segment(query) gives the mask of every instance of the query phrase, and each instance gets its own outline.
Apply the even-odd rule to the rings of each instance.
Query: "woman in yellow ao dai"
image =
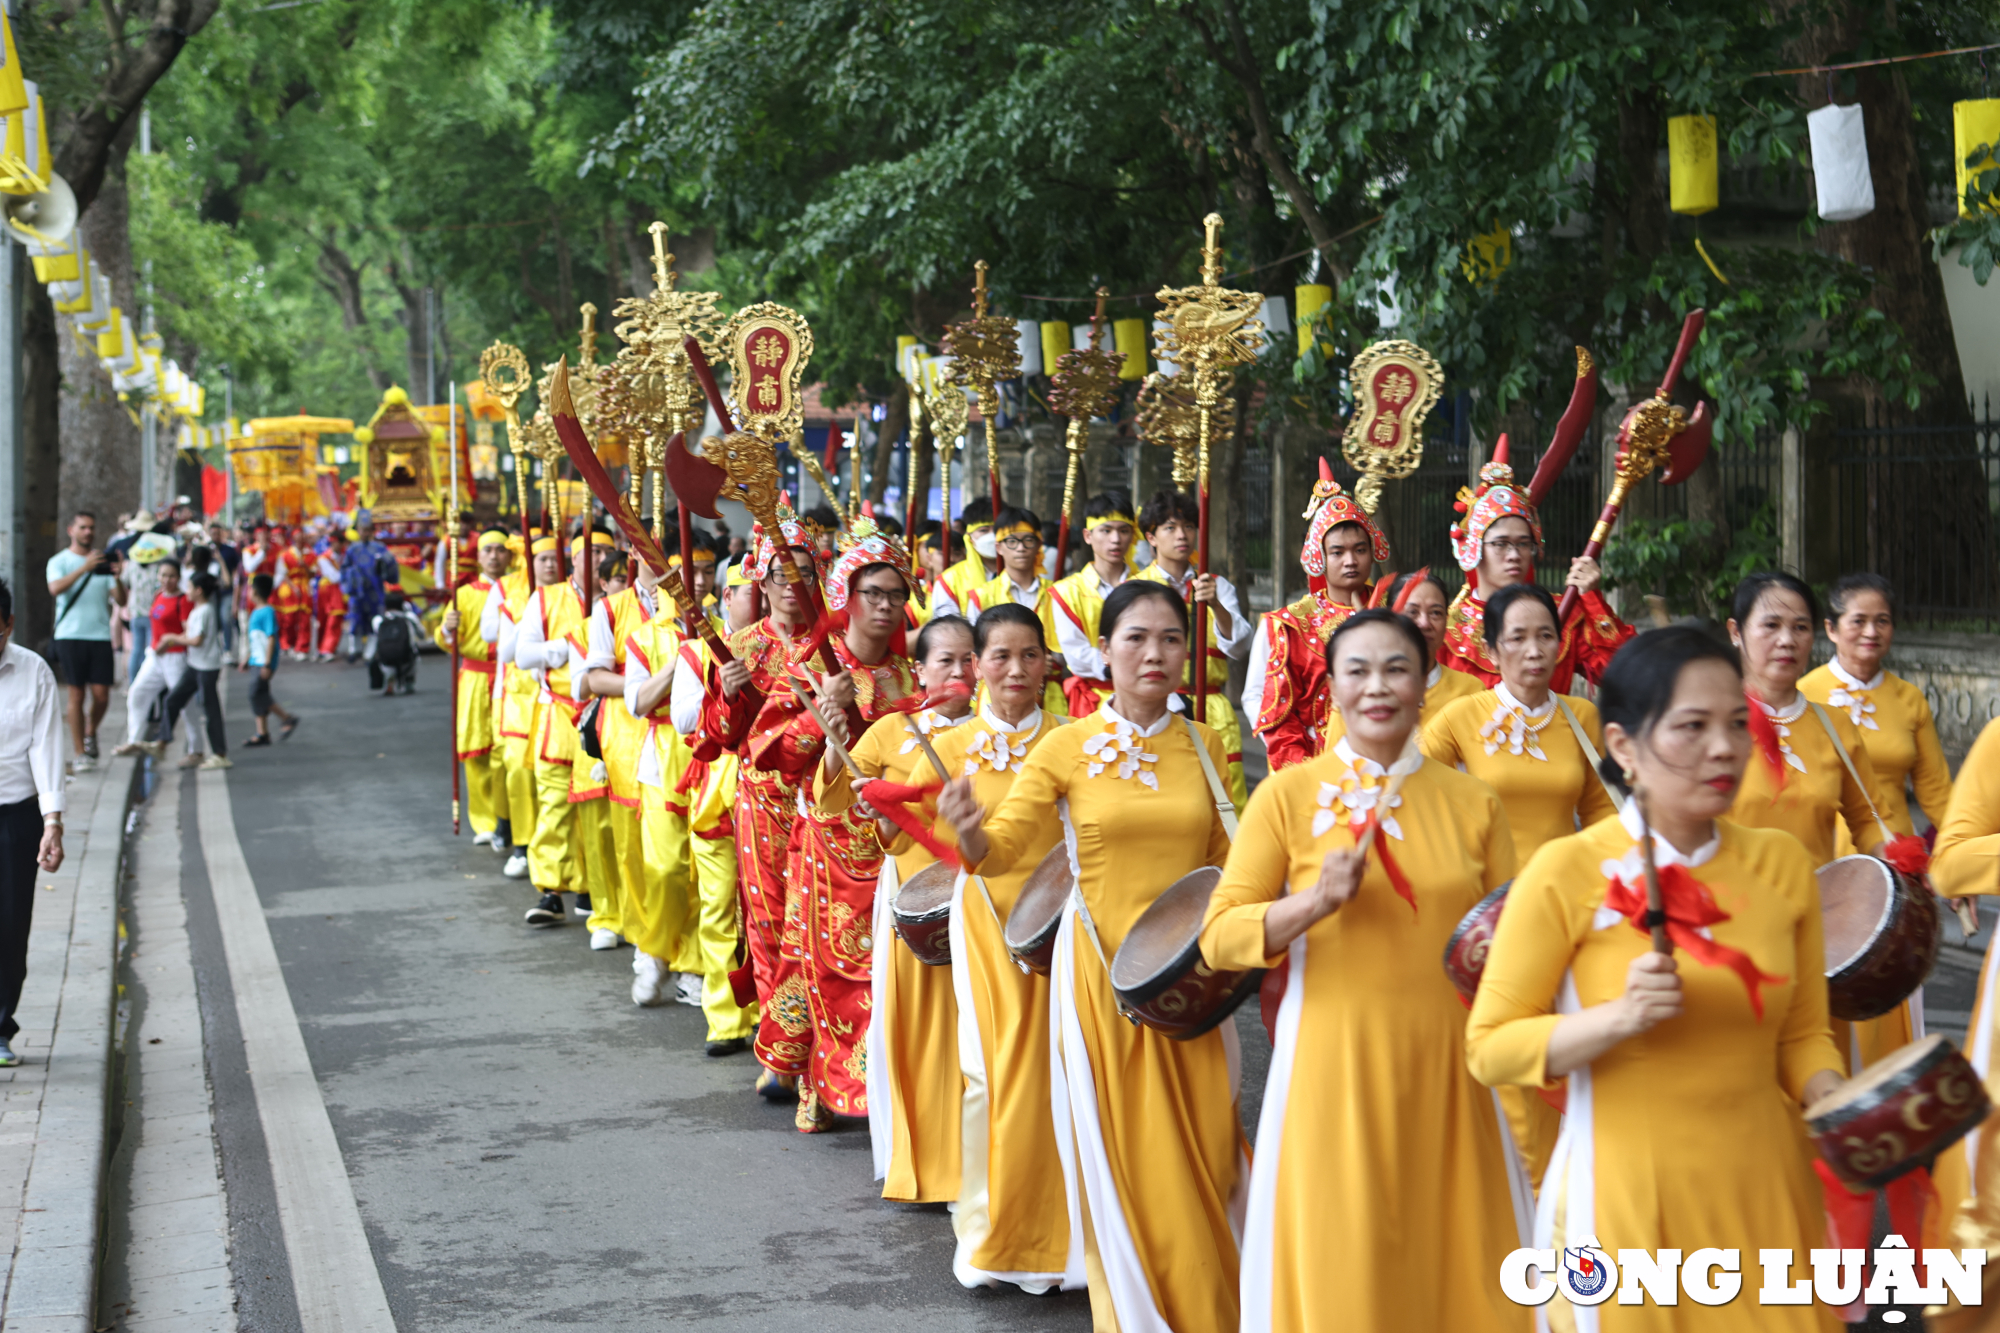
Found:
[[[1170,696],[1183,677],[1188,637],[1186,606],[1167,585],[1134,580],[1115,588],[1103,604],[1099,644],[1110,665],[1112,693],[1094,714],[1057,729],[1032,751],[997,810],[983,809],[969,779],[947,786],[939,810],[957,830],[968,868],[993,877],[1019,866],[1046,837],[1051,810],[1060,810],[1078,887],[1058,937],[1051,980],[1053,1098],[1071,1196],[1080,1200],[1094,1325],[1102,1333],[1171,1333],[1175,1330],[1226,1330],[1238,1324],[1238,1232],[1247,1162],[1235,1098],[1241,1063],[1230,1023],[1185,1043],[1127,1021],[1119,1012],[1107,964],[1143,910],[1180,877],[1202,866],[1221,866],[1230,843],[1221,808],[1235,816],[1220,782],[1226,756],[1216,733],[1171,711]]]
[[[1422,717],[1427,724],[1458,699],[1480,693],[1482,686],[1480,679],[1443,665],[1439,656],[1448,622],[1449,594],[1424,568],[1391,581],[1381,603],[1397,610],[1417,626],[1428,646],[1432,664],[1426,678]],[[1330,750],[1345,733],[1345,721],[1337,708],[1330,709],[1320,753]]]
[[[872,920],[871,1004],[866,1047],[868,1114],[875,1178],[883,1181],[883,1198],[901,1202],[938,1203],[956,1199],[960,1185],[959,1098],[956,1040],[957,1013],[949,977],[918,960],[894,932],[890,908],[903,881],[934,862],[932,854],[886,821],[878,821],[886,852],[878,878]],[[888,717],[867,730],[850,755],[863,775],[902,784],[935,781],[913,732],[939,738],[970,716],[971,629],[958,617],[938,617],[926,623],[913,648],[918,683],[935,705],[903,718]],[[822,807],[843,810],[854,798],[844,770],[829,781],[822,767],[818,779]]]
[[[1422,743],[1426,755],[1480,778],[1498,794],[1507,812],[1517,864],[1524,864],[1542,844],[1616,814],[1617,807],[1596,768],[1597,711],[1589,701],[1556,695],[1548,687],[1560,650],[1553,596],[1536,584],[1519,584],[1498,590],[1489,601],[1484,620],[1486,640],[1502,674],[1495,687],[1456,701],[1426,720]]]
[[[1513,845],[1502,803],[1485,784],[1421,754],[1412,742],[1422,696],[1425,649],[1407,622],[1382,611],[1365,611],[1342,622],[1327,648],[1333,693],[1349,728],[1330,752],[1272,775],[1256,790],[1205,919],[1202,955],[1216,969],[1256,968],[1290,960],[1259,1123],[1243,1244],[1243,1333],[1304,1333],[1353,1329],[1528,1330],[1533,1316],[1503,1296],[1496,1279],[1505,1256],[1523,1243],[1533,1198],[1494,1094],[1473,1080],[1464,1059],[1466,1011],[1438,962],[1462,915],[1514,874]],[[1368,819],[1380,815],[1374,851],[1355,850]]]
[[[1846,829],[1850,849],[1875,854],[1888,837],[1872,803],[1879,784],[1867,745],[1844,711],[1817,706],[1799,686],[1818,621],[1816,597],[1806,585],[1789,575],[1765,573],[1747,577],[1736,591],[1729,631],[1741,654],[1754,752],[1728,819],[1736,824],[1787,831],[1803,844],[1815,869],[1840,855],[1837,826]],[[1923,1034],[1921,989],[1908,1001],[1881,1017],[1852,1025],[1836,1020],[1833,1032],[1854,1073]]]
[[[1062,840],[1060,823],[1051,809],[1039,834],[1005,875],[958,876],[951,915],[951,976],[957,999],[959,1063],[964,1082],[961,1186],[953,1221],[957,1242],[953,1273],[967,1288],[1012,1283],[1034,1293],[1085,1286],[1081,1218],[1066,1189],[1051,1099],[1048,980],[1015,964],[1006,947],[1003,927],[1029,876]],[[976,717],[938,739],[935,747],[948,773],[968,779],[978,803],[990,809],[1000,806],[1031,753],[1067,719],[1039,707],[1050,655],[1037,617],[1026,607],[1003,603],[985,609],[974,632],[981,701]]]
[[[1893,644],[1895,607],[1892,587],[1877,574],[1845,575],[1831,587],[1825,629],[1835,648],[1835,659],[1805,675],[1798,683],[1799,693],[1833,712],[1844,713],[1862,737],[1877,778],[1876,809],[1893,834],[1915,834],[1905,784],[1914,788],[1917,801],[1933,825],[1941,821],[1952,794],[1952,779],[1930,708],[1921,689],[1884,668],[1883,663]],[[1841,853],[1854,851],[1853,841],[1841,829],[1837,845]]]
[[[1942,1214],[1941,1238],[1926,1237],[1926,1243],[1985,1250],[1989,1256],[1983,1275],[1984,1307],[1926,1314],[1926,1328],[1936,1333],[1973,1333],[2000,1329],[2000,1117],[1995,1117],[1939,1157],[1933,1175]],[[1947,808],[1942,816],[1929,872],[1936,892],[1950,898],[2000,894],[2000,719],[1984,726],[1962,764]],[[2000,949],[1989,939],[1966,1035],[1966,1057],[1993,1093],[1995,1028],[2000,1025]]]
[[[1606,746],[1632,786],[1643,791],[1673,954],[1653,953],[1645,924],[1647,892],[1636,801],[1620,817],[1544,845],[1512,885],[1466,1030],[1472,1074],[1489,1085],[1543,1086],[1568,1077],[1567,1114],[1537,1202],[1534,1248],[1737,1250],[1750,1286],[1760,1249],[1790,1249],[1796,1264],[1823,1240],[1823,1210],[1796,1109],[1838,1087],[1841,1061],[1829,1031],[1818,893],[1810,862],[1792,836],[1723,821],[1751,755],[1741,677],[1728,652],[1698,628],[1672,627],[1646,632],[1620,650],[1600,684]],[[1761,1305],[1747,1291],[1723,1306],[1571,1305],[1558,1294],[1538,1311],[1538,1325],[1587,1333],[1683,1330],[1803,1333],[1840,1327],[1826,1307]]]

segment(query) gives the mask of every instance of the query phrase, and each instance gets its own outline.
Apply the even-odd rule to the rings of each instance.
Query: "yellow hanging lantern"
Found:
[[[1493,231],[1473,237],[1468,244],[1466,257],[1460,266],[1467,279],[1477,285],[1491,284],[1511,265],[1511,232],[1506,226],[1496,223]]]
[[[1965,204],[1965,194],[1982,172],[1994,170],[1997,164],[1993,153],[1989,151],[1978,161],[1968,165],[1968,160],[1983,146],[1990,148],[2000,142],[2000,99],[1989,98],[1956,102],[1953,107],[1954,155],[1959,217],[1972,217]]]
[[[1062,355],[1071,350],[1071,331],[1069,325],[1062,321],[1047,321],[1040,324],[1040,334],[1043,364],[1047,373],[1052,373]]]
[[[1146,349],[1147,339],[1147,325],[1143,319],[1134,318],[1114,321],[1113,328],[1115,350],[1123,354],[1124,359],[1119,369],[1119,379],[1127,381],[1144,379],[1147,363]]]
[[[1316,284],[1295,286],[1294,307],[1298,352],[1302,357],[1310,343],[1310,326],[1317,313],[1332,302],[1333,292],[1331,286]]]
[[[1684,215],[1699,216],[1715,209],[1719,200],[1719,171],[1716,123],[1714,117],[1705,115],[1684,115],[1670,118],[1668,124],[1671,211]]]
[[[0,114],[11,118],[29,106],[30,101],[10,20],[4,10],[0,10]]]

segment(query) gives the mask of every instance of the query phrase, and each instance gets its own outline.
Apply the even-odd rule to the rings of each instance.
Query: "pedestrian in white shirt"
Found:
[[[13,594],[4,580],[0,580],[0,1068],[21,1065],[10,1044],[20,1029],[15,1017],[26,975],[29,938],[38,870],[57,871],[64,860],[62,819],[65,803],[61,731],[63,711],[54,674],[42,657],[13,643]]]

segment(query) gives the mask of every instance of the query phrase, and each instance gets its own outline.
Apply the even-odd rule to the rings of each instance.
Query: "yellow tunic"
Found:
[[[1933,1174],[1945,1227],[1942,1236],[1928,1243],[1987,1250],[1984,1308],[1927,1317],[1926,1327],[1948,1333],[2000,1329],[2000,1136],[1999,1116],[1940,1156]],[[1947,809],[1940,820],[1930,873],[1936,892],[1947,897],[2000,894],[2000,719],[1986,724],[1962,764]],[[1965,1053],[1992,1093],[1996,1092],[1992,1060],[1996,1020],[2000,1018],[2000,950],[1989,940],[1966,1036]]]
[[[1244,1150],[1237,1115],[1228,1023],[1192,1041],[1178,1042],[1120,1016],[1105,964],[1073,911],[1059,935],[1050,997],[1062,1050],[1061,1067],[1052,1069],[1059,1135],[1067,1113],[1081,1185],[1094,1322],[1099,1331],[1140,1322],[1148,1305],[1170,1329],[1228,1330],[1238,1323],[1238,1258],[1234,1218],[1240,1218]],[[1149,738],[1103,709],[1056,731],[1030,755],[1007,797],[985,824],[992,850],[978,869],[996,877],[1017,866],[1044,837],[1050,810],[1065,800],[1074,834],[1080,893],[1108,959],[1147,906],[1172,883],[1199,866],[1223,864],[1229,843],[1194,748],[1198,736],[1219,771],[1225,755],[1213,731],[1170,714]],[[1112,742],[1131,755],[1089,771]]]
[[[1869,803],[1879,785],[1867,746],[1844,711],[1824,710],[1827,721],[1840,736],[1864,784],[1857,787],[1816,710],[1809,706],[1791,721],[1778,723],[1787,731],[1784,740],[1805,771],[1788,760],[1782,791],[1775,786],[1772,766],[1754,751],[1728,820],[1749,827],[1782,829],[1802,842],[1815,868],[1842,854],[1836,827],[1846,830],[1848,850],[1875,851],[1883,840]],[[1907,1003],[1878,1018],[1853,1025],[1834,1019],[1835,1041],[1848,1057],[1843,1066],[1853,1073],[1912,1041],[1916,1027]]]
[[[1798,690],[1833,713],[1844,713],[1863,738],[1877,778],[1876,808],[1894,833],[1914,834],[1905,784],[1914,787],[1918,803],[1933,824],[1939,823],[1952,795],[1952,779],[1928,702],[1919,688],[1892,673],[1880,672],[1877,683],[1858,688],[1847,687],[1827,664],[1800,679]],[[1853,850],[1851,839],[1841,838],[1843,852]],[[1836,691],[1844,697],[1840,703],[1831,702]]]
[[[1496,792],[1506,810],[1517,864],[1524,866],[1541,845],[1616,814],[1616,805],[1561,712],[1566,704],[1594,746],[1601,731],[1597,708],[1587,700],[1551,695],[1559,705],[1542,718],[1527,722],[1518,754],[1513,751],[1510,726],[1492,726],[1501,701],[1496,690],[1480,690],[1430,716],[1423,730],[1422,747],[1427,756],[1476,776]]]
[[[1510,1157],[1496,1097],[1472,1079],[1464,1060],[1466,1011],[1438,962],[1463,913],[1515,872],[1507,811],[1486,785],[1434,760],[1419,760],[1392,815],[1401,836],[1382,837],[1418,901],[1414,910],[1395,891],[1378,855],[1372,854],[1358,897],[1293,942],[1255,1152],[1244,1241],[1244,1327],[1280,1331],[1374,1329],[1527,1330],[1533,1313],[1505,1299],[1496,1281],[1501,1262],[1520,1243],[1532,1200],[1526,1180]],[[1329,851],[1355,845],[1338,792],[1379,786],[1383,772],[1342,746],[1270,776],[1252,797],[1201,936],[1204,956],[1216,968],[1265,967],[1264,918],[1273,902],[1316,881]]]
[[[873,1003],[868,1040],[868,1107],[877,1178],[882,1179],[884,1199],[909,1202],[945,1202],[957,1199],[961,1184],[961,1107],[963,1084],[959,1069],[957,1006],[950,969],[922,964],[894,932],[890,908],[902,882],[935,860],[928,851],[905,837],[890,845],[878,883],[873,924]],[[929,709],[909,719],[886,716],[871,726],[851,752],[862,773],[898,783],[928,784],[939,780],[909,731],[912,724],[931,734],[948,730],[955,721]],[[821,782],[823,808],[844,809],[853,794],[845,777],[834,783]]]
[[[495,645],[486,643],[480,632],[482,612],[495,586],[481,579],[460,585],[453,593],[453,605],[460,617],[456,646],[460,660],[456,717],[456,747],[461,760],[485,756],[494,746],[493,681]],[[449,653],[454,648],[440,618],[432,637],[440,650]]]
[[[673,970],[710,971],[704,966],[683,967],[694,935],[695,911],[691,879],[688,795],[680,790],[693,758],[689,743],[670,725],[670,688],[646,718],[633,719],[641,740],[632,762],[631,783],[639,802],[639,853],[644,882],[630,900],[623,933],[637,950]],[[621,644],[627,667],[650,677],[673,673],[683,643],[679,621],[670,613],[634,621]]]
[[[1222,738],[1229,763],[1225,776],[1233,803],[1240,814],[1248,800],[1248,786],[1242,763],[1243,740],[1241,723],[1235,706],[1227,694],[1231,659],[1221,650],[1219,633],[1212,613],[1205,622],[1208,656],[1206,686],[1208,692],[1201,709],[1201,719]],[[1159,583],[1179,589],[1171,574],[1155,560],[1133,575],[1132,579]],[[1194,664],[1192,655],[1184,672],[1183,685],[1191,697],[1194,683]],[[1190,628],[1193,624],[1193,607],[1189,604]]]
[[[1038,840],[1030,843],[1010,871],[986,879],[961,877],[952,923],[952,974],[959,1005],[959,1059],[966,1086],[963,1116],[963,1174],[954,1225],[958,1243],[953,1272],[968,1287],[1005,1280],[1040,1287],[1084,1284],[1080,1227],[1073,1228],[1051,1110],[1048,979],[1017,967],[1005,947],[1002,928],[1028,876],[1061,839],[1060,824],[1050,811]],[[1041,711],[1013,730],[985,711],[937,739],[936,748],[949,773],[971,777],[978,801],[990,811],[1000,807],[1023,760],[1065,720]]]
[[[1420,715],[1424,724],[1434,721],[1446,707],[1457,700],[1480,692],[1483,686],[1477,678],[1441,665],[1434,665],[1431,670]],[[1330,710],[1323,732],[1323,754],[1345,735],[1345,722],[1338,709]]]
[[[1715,1308],[1602,1305],[1595,1308],[1606,1332],[1629,1330],[1827,1330],[1841,1327],[1825,1308],[1758,1305],[1758,1249],[1791,1248],[1797,1279],[1807,1251],[1822,1243],[1824,1213],[1795,1106],[1813,1075],[1842,1065],[1829,1031],[1819,897],[1812,863],[1790,836],[1719,822],[1717,840],[1696,853],[1687,871],[1706,886],[1729,919],[1710,927],[1716,942],[1747,953],[1760,971],[1787,979],[1763,985],[1761,1021],[1737,972],[1680,956],[1684,1014],[1617,1045],[1568,1077],[1568,1115],[1539,1200],[1535,1247],[1561,1247],[1594,1233],[1605,1250],[1737,1248],[1743,1260],[1744,1296]],[[1602,906],[1608,884],[1604,861],[1617,861],[1626,883],[1643,882],[1635,838],[1621,818],[1547,844],[1516,878],[1492,945],[1466,1033],[1471,1073],[1488,1085],[1548,1086],[1547,1046],[1558,1017],[1623,995],[1630,962],[1650,947],[1648,936]],[[1683,860],[1662,842],[1657,855],[1662,865]]]
[[[1872,851],[1883,841],[1869,808],[1873,790],[1879,786],[1867,747],[1844,713],[1826,709],[1825,718],[1839,735],[1866,787],[1856,786],[1818,715],[1810,707],[1789,722],[1780,723],[1790,734],[1784,738],[1799,763],[1787,762],[1782,791],[1776,785],[1771,764],[1754,751],[1728,819],[1744,827],[1781,829],[1798,838],[1817,868],[1836,857],[1835,824],[1842,821],[1862,851]]]

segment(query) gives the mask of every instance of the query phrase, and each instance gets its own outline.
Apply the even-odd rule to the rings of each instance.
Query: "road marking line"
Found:
[[[226,781],[221,773],[197,774],[198,824],[244,1042],[247,1065],[270,1158],[273,1183],[303,1333],[395,1333],[395,1325],[358,1210],[351,1183],[314,1074],[258,895],[236,834]]]

